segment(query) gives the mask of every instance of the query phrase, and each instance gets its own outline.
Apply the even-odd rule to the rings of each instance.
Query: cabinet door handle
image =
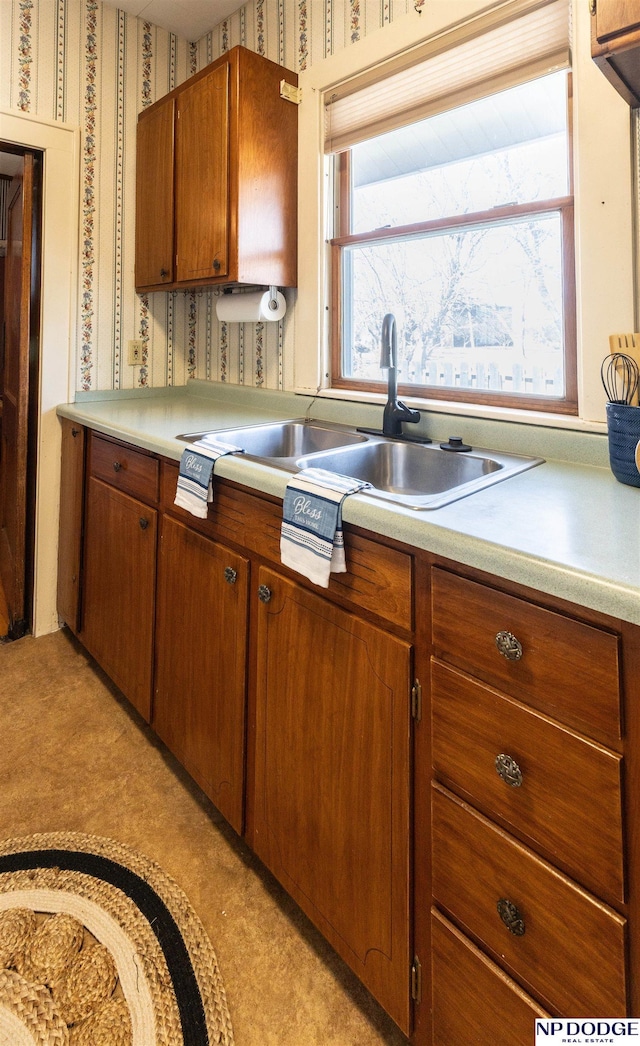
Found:
[[[511,756],[501,753],[495,758],[495,765],[496,771],[500,777],[504,782],[512,787],[521,787],[523,779],[522,771],[515,760]]]
[[[237,572],[234,568],[227,566],[224,570],[224,577],[226,581],[230,584],[234,584],[237,579]]]
[[[116,473],[120,471],[122,467],[121,463],[117,460],[113,462],[113,468]]]
[[[500,899],[497,904],[497,910],[501,919],[511,934],[518,936],[523,936],[525,932],[525,924],[516,905],[506,899]]]
[[[139,519],[139,523],[140,527],[143,531],[147,529],[149,525],[149,520],[143,517]]]
[[[269,587],[265,585],[260,585],[258,589],[258,597],[261,602],[265,604],[269,602],[272,596],[272,593]]]
[[[165,278],[169,275],[169,271],[165,268],[161,268],[160,273],[161,278]]]
[[[214,271],[218,271],[221,267],[221,263],[218,259],[214,259],[212,265]]]
[[[80,430],[75,428],[71,428],[71,434],[73,438],[77,437],[79,434]]]
[[[513,661],[521,659],[523,655],[523,649],[522,645],[516,637],[509,631],[499,631],[496,635],[495,640],[496,646],[500,654],[508,660]]]

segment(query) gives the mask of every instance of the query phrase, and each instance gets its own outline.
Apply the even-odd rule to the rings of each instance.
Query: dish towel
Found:
[[[205,437],[184,450],[181,459],[175,499],[174,504],[185,509],[198,518],[207,518],[208,504],[213,501],[213,474],[215,462],[219,457],[232,453],[243,452],[241,448]]]
[[[321,587],[328,587],[331,572],[346,572],[342,523],[342,504],[346,496],[368,487],[369,483],[316,468],[301,470],[288,484],[285,492],[280,546],[282,563],[305,576]]]

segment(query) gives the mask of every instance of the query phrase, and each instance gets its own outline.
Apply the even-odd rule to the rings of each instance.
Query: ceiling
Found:
[[[184,38],[190,42],[199,40],[223,20],[243,5],[242,0],[104,0],[110,5],[150,22]]]

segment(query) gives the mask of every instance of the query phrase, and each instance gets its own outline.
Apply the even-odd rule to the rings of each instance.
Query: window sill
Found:
[[[431,416],[441,415],[470,418],[579,432],[607,435],[607,422],[588,421],[572,415],[562,415],[533,411],[525,411],[512,408],[410,397],[402,395],[403,402]],[[376,406],[383,407],[386,401],[386,395],[345,389],[320,389],[313,399],[348,402],[364,406]],[[297,394],[309,396],[308,390],[296,389]]]

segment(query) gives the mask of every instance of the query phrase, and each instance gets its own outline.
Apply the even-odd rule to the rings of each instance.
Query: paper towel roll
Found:
[[[286,301],[281,292],[276,291],[275,300],[269,290],[268,291],[244,292],[224,294],[217,298],[216,305],[216,312],[219,320],[231,322],[261,322],[281,319],[286,314]],[[276,308],[269,307],[273,299],[276,303]]]

